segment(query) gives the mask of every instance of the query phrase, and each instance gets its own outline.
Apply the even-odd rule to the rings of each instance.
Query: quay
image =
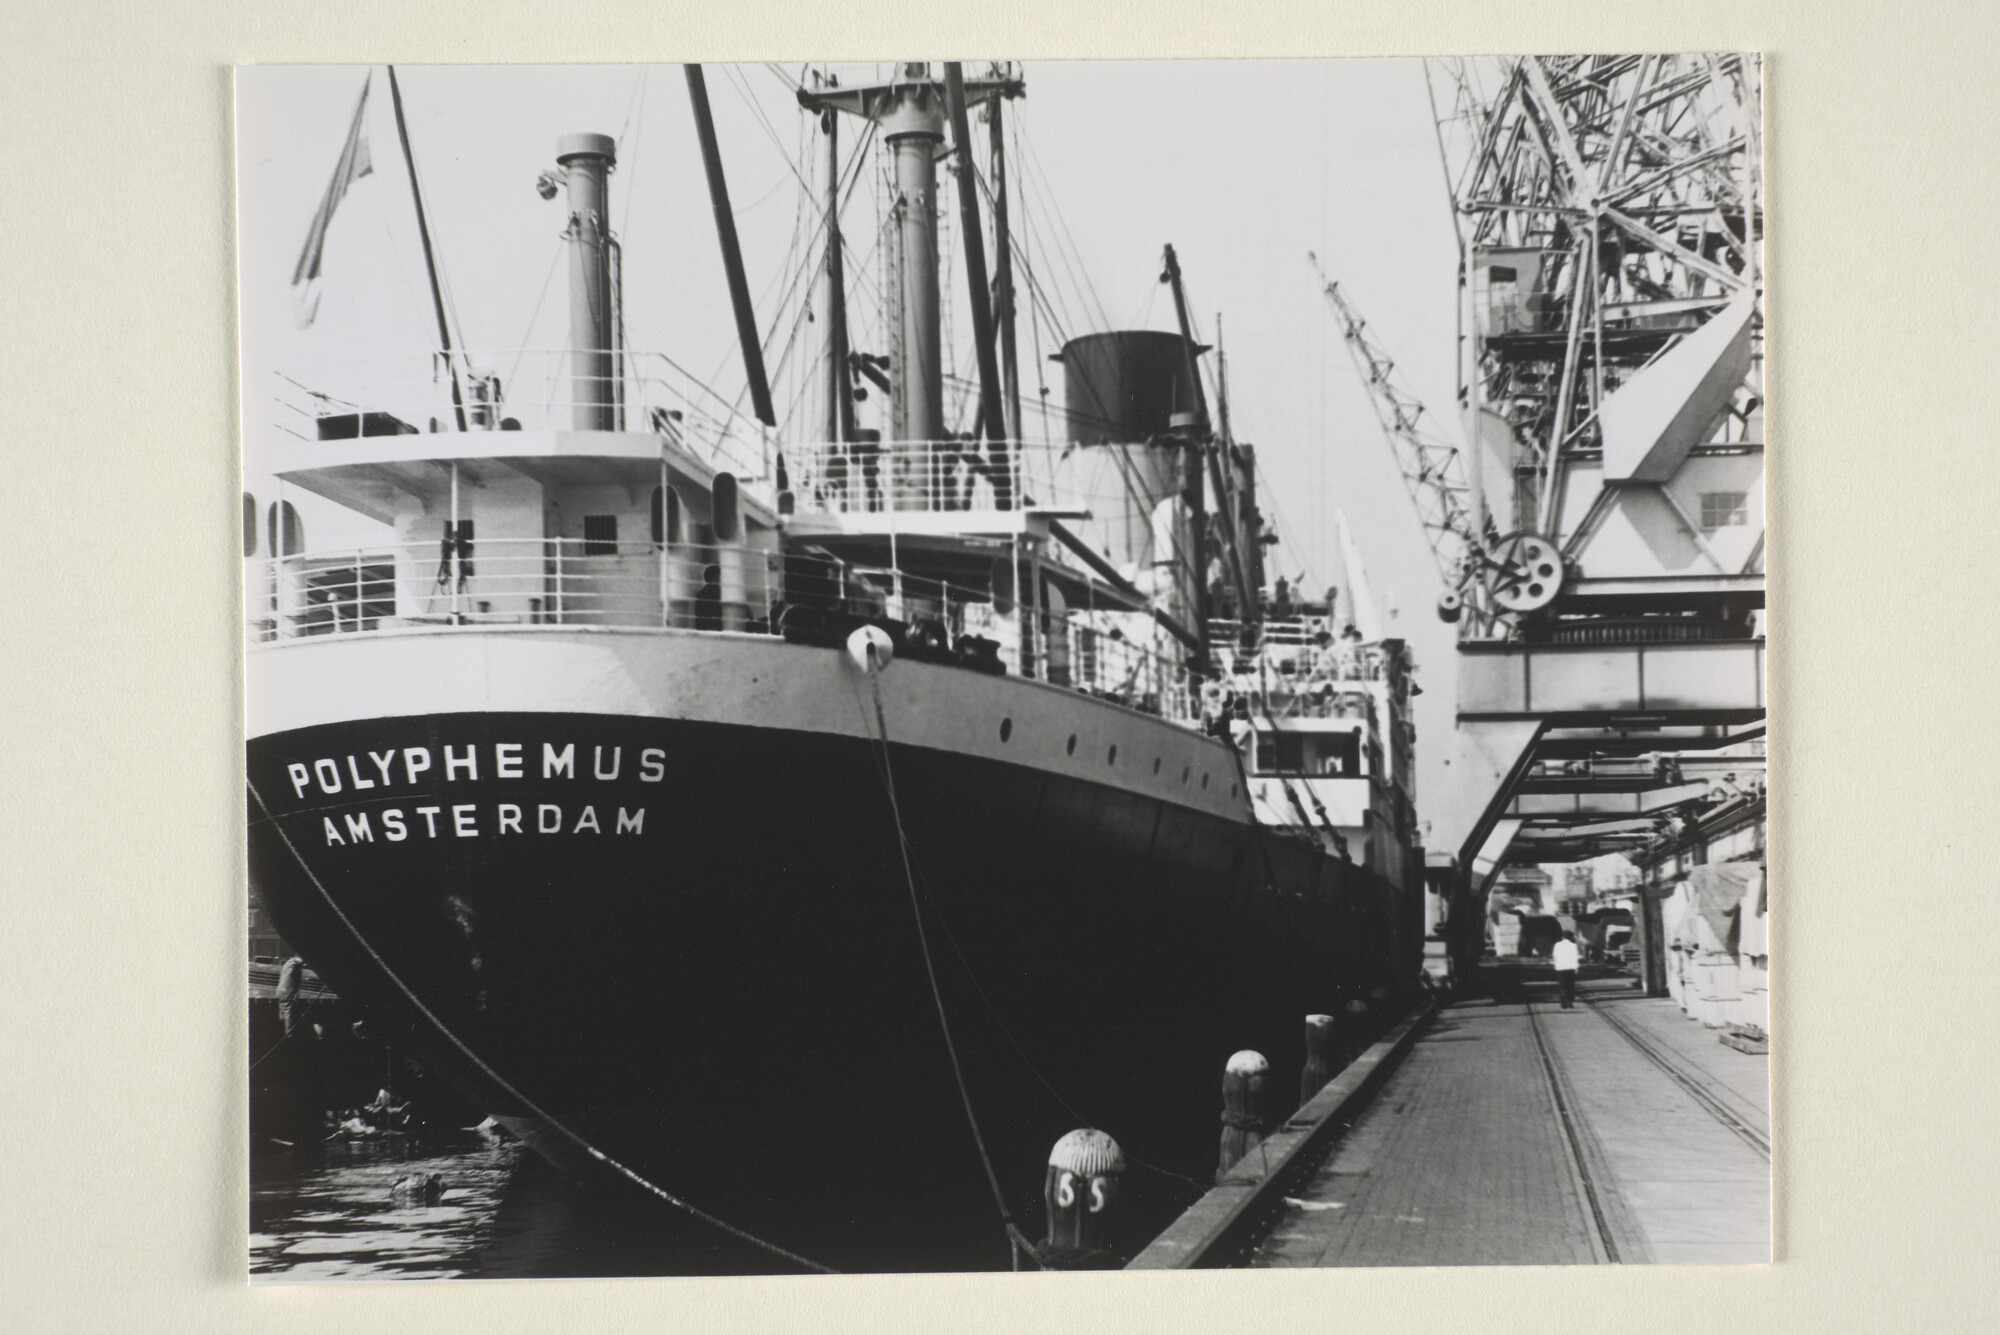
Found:
[[[1559,1008],[1555,976],[1542,961],[1506,957],[1484,961],[1457,994],[1428,1012],[1399,1044],[1393,1035],[1370,1054],[1392,1068],[1383,1076],[1344,1075],[1282,1127],[1261,1164],[1253,1154],[1133,1262],[1132,1268],[1533,1264],[1758,1263],[1770,1260],[1770,1128],[1767,1055],[1719,1041],[1725,1033],[1688,1017],[1673,1000],[1643,996],[1626,975],[1586,969],[1573,1010]]]

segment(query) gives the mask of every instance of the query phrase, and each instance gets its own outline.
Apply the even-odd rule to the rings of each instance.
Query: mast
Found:
[[[998,369],[995,358],[994,332],[982,234],[977,204],[977,186],[971,150],[962,65],[958,62],[944,62],[945,95],[957,162],[958,191],[967,277],[980,379],[981,421],[986,439],[991,443],[1006,439]]]
[[[1254,593],[1256,601],[1245,603],[1260,610],[1265,571],[1263,562],[1262,520],[1256,505],[1255,449],[1248,445],[1238,445],[1234,440],[1229,411],[1226,352],[1224,348],[1222,314],[1217,313],[1218,412],[1228,474],[1232,487],[1231,512],[1235,517],[1239,575],[1247,586],[1244,592],[1247,601]]]
[[[400,145],[406,163],[429,281],[441,347],[451,379],[452,399],[457,427],[461,433],[468,429],[467,419],[427,218],[416,173],[399,86],[393,65],[386,66]]]
[[[757,418],[767,426],[777,426],[744,268],[702,69],[699,64],[689,63],[684,66],[728,283],[753,404]]]
[[[1184,372],[1191,389],[1194,407],[1185,429],[1186,448],[1182,499],[1187,510],[1195,629],[1200,643],[1198,672],[1205,676],[1208,670],[1209,623],[1210,609],[1207,582],[1207,515],[1203,469],[1204,442],[1209,432],[1204,390],[1199,375],[1196,353],[1177,257],[1172,244],[1165,246],[1163,280],[1171,285],[1182,343]]]
[[[1018,441],[1022,434],[1019,372],[1017,356],[1012,261],[1002,117],[1003,99],[993,98],[987,103],[990,145],[990,177],[995,238],[994,317],[998,331],[1005,417],[1006,440]],[[1002,72],[996,67],[994,73],[997,78]]]
[[[1225,561],[1237,590],[1240,620],[1248,622],[1261,619],[1261,609],[1249,579],[1231,486],[1226,478],[1222,451],[1209,426],[1206,398],[1196,362],[1197,354],[1182,276],[1174,250],[1170,244],[1165,249],[1166,277],[1172,288],[1183,345],[1184,366],[1194,392],[1195,408],[1190,447],[1188,494],[1191,515],[1196,518],[1195,550],[1201,561],[1196,575],[1204,640],[1207,618],[1212,610],[1207,604],[1206,569],[1206,507],[1202,491],[1202,464],[1205,459],[1223,533]]]
[[[939,85],[931,80],[926,62],[901,62],[890,83],[796,93],[802,105],[815,111],[834,109],[875,122],[892,155],[896,197],[892,221],[895,307],[889,314],[898,351],[891,365],[894,440],[931,443],[944,435],[940,346],[936,171],[939,148],[944,144],[946,115]],[[1019,80],[981,80],[965,85],[959,75],[967,107],[998,96],[1019,96]]]
[[[849,346],[844,286],[843,240],[840,223],[840,164],[837,115],[830,109],[820,111],[820,124],[826,139],[827,189],[826,201],[827,245],[825,264],[828,320],[826,386],[828,400],[825,424],[826,439],[831,443],[851,441],[855,435],[853,401],[849,386]]]

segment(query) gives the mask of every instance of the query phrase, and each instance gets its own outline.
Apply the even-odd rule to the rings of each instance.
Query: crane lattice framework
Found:
[[[1315,254],[1307,254],[1318,276],[1408,491],[1447,590],[1455,592],[1461,584],[1470,559],[1483,545],[1476,529],[1469,486],[1458,448],[1425,422],[1426,407],[1404,381],[1389,354],[1367,334],[1366,321],[1338,285],[1325,274]]]
[[[1504,616],[1467,618],[1460,628],[1457,737],[1429,842],[1456,853],[1462,888],[1478,894],[1524,829],[1513,794],[1538,759],[1679,752],[1727,746],[1761,735],[1763,715],[1763,399],[1761,361],[1761,169],[1759,67],[1754,55],[1590,55],[1427,63],[1460,248],[1459,383],[1471,533],[1492,533],[1471,580]]]
[[[1455,108],[1438,123],[1461,246],[1459,394],[1473,451],[1475,503],[1494,524],[1559,540],[1567,563],[1575,565],[1619,496],[1665,483],[1696,446],[1762,442],[1758,240],[1761,233],[1756,65],[1750,56],[1623,56],[1436,62],[1449,74]],[[1705,547],[1711,524],[1681,512],[1685,532],[1715,574],[1742,574],[1748,562]],[[1658,492],[1670,509],[1688,509],[1668,486]]]

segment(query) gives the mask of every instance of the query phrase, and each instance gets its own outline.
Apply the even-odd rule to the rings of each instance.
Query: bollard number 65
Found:
[[[1076,1203],[1076,1175],[1066,1170],[1061,1173],[1058,1183],[1056,1197],[1059,1207],[1068,1208]],[[1104,1188],[1105,1178],[1094,1176],[1089,1179],[1090,1203],[1087,1211],[1093,1214],[1101,1212],[1107,1204]]]

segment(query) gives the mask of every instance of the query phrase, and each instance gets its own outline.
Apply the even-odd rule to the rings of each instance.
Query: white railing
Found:
[[[799,512],[835,514],[1002,511],[1026,507],[1087,512],[1099,520],[1149,526],[1151,511],[1174,487],[1113,455],[1128,448],[1025,441],[983,442],[964,438],[930,441],[791,441],[781,445],[791,488]]]
[[[477,539],[462,548],[444,541],[387,545],[334,555],[297,555],[253,562],[247,576],[250,638],[257,641],[438,626],[623,626],[760,629],[770,626],[781,593],[777,555],[753,549],[570,539]]]
[[[909,655],[964,663],[995,656],[1011,670],[1169,718],[1192,717],[1184,664],[1134,639],[1142,619],[1130,613],[1083,610],[1043,620],[995,601],[990,590],[815,557],[738,547],[565,539],[476,539],[465,548],[442,541],[383,545],[346,553],[298,555],[246,562],[247,636],[252,643],[469,627],[493,629],[557,627],[660,628],[782,634],[812,625],[812,614],[901,623]]]
[[[519,430],[621,430],[666,436],[713,466],[754,481],[767,475],[769,462],[762,430],[755,420],[681,370],[663,354],[633,350],[581,355],[557,349],[501,353],[410,354],[349,360],[274,373],[275,425],[280,432],[307,441],[350,439],[361,436]]]
[[[1017,442],[983,443],[973,440],[787,443],[784,452],[796,506],[803,512],[832,514],[1006,510],[1018,508],[1023,494],[1023,446]]]
[[[1324,719],[1354,718],[1380,725],[1371,684],[1388,678],[1389,650],[1380,644],[1358,643],[1337,635],[1326,617],[1272,618],[1251,631],[1255,643],[1245,646],[1243,622],[1214,618],[1208,623],[1213,651],[1230,684],[1261,717]]]

